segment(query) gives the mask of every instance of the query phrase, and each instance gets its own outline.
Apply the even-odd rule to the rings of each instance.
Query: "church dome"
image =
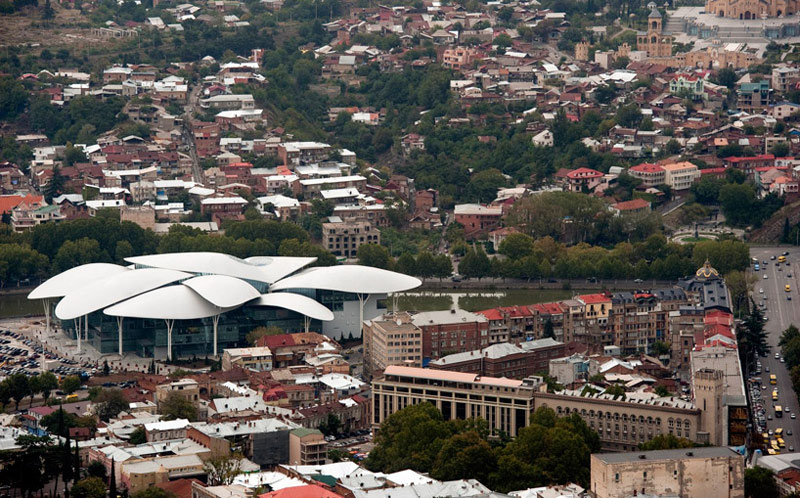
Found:
[[[696,272],[696,277],[706,279],[719,278],[719,273],[716,269],[711,266],[710,262],[707,258],[703,266],[699,268]]]

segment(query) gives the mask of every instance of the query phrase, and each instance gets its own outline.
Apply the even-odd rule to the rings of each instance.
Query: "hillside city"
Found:
[[[668,2],[572,0],[196,0],[0,0],[0,498],[471,498],[800,497],[800,312],[796,266],[800,266],[800,4],[800,0],[692,0]]]

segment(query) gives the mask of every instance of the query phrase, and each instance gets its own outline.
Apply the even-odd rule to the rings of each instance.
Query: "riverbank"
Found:
[[[425,279],[422,286],[416,290],[440,290],[463,291],[516,289],[561,290],[568,291],[574,289],[599,291],[604,290],[614,291],[651,289],[661,287],[672,287],[676,282],[669,280],[608,280],[596,279],[592,281],[585,279],[539,279],[535,280],[507,279],[484,279],[478,280],[469,279],[457,282],[447,279],[440,280],[436,279]]]

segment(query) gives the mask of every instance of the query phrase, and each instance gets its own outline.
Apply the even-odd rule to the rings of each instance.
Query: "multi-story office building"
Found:
[[[434,359],[451,354],[479,349],[489,345],[489,321],[483,316],[463,310],[450,309],[452,310],[424,312],[414,314],[411,322],[422,330],[422,344],[423,362],[427,359]]]
[[[370,379],[374,373],[380,374],[390,365],[399,365],[421,367],[423,358],[422,349],[423,330],[413,323],[412,315],[406,312],[387,314],[380,318],[365,321],[363,331],[364,365],[364,374]]]
[[[531,414],[539,407],[550,407],[559,417],[577,413],[592,429],[597,431],[603,448],[612,451],[634,451],[642,443],[662,434],[671,434],[701,443],[720,444],[719,435],[710,433],[704,428],[700,410],[694,403],[676,398],[659,398],[647,393],[643,394],[629,393],[626,398],[616,398],[608,394],[582,395],[581,391],[566,391],[551,393],[541,392],[542,378],[533,376],[520,380],[480,376],[476,374],[397,366],[387,367],[384,375],[372,381],[373,428],[377,428],[388,416],[412,404],[431,402],[442,412],[446,420],[479,417],[488,421],[490,429],[496,434],[502,431],[513,436],[523,427],[527,426]],[[709,413],[714,413],[716,400],[722,401],[712,389],[704,400]]]
[[[407,406],[427,402],[434,404],[444,415],[445,420],[479,417],[488,421],[490,431],[494,434],[505,433],[515,437],[520,429],[529,425],[534,406],[534,392],[541,383],[541,378],[530,378],[519,380],[479,376],[474,374],[398,366],[389,366],[383,376],[373,381],[372,406],[373,426],[376,430],[387,417]]]

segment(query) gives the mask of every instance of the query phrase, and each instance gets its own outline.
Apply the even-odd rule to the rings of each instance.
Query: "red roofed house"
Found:
[[[582,168],[584,167],[570,171],[566,176],[567,187],[569,191],[574,192],[592,191],[601,183],[604,176],[601,172],[588,168]]]
[[[628,214],[634,214],[647,213],[651,211],[651,205],[649,201],[639,198],[617,203],[612,205],[611,208],[617,215]]]
[[[643,186],[652,187],[659,185],[664,184],[665,180],[665,172],[664,168],[657,164],[647,163],[644,163],[631,167],[627,170],[629,175],[642,180]]]
[[[771,167],[775,165],[775,156],[772,154],[761,154],[761,155],[746,157],[728,157],[723,159],[723,163],[725,167],[733,167],[744,171],[747,175],[752,177],[756,168],[763,167]]]
[[[303,486],[299,486],[286,488],[268,493],[258,495],[258,498],[342,498],[342,495],[333,492],[317,485],[307,485]]]

